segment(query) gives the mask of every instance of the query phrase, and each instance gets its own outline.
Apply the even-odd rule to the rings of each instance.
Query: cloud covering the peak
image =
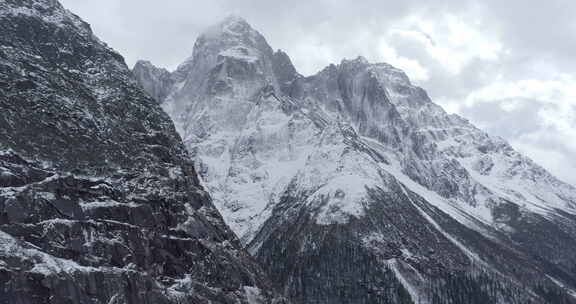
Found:
[[[427,90],[435,102],[441,104],[450,112],[461,114],[491,134],[503,137],[515,147],[567,182],[576,184],[576,67],[576,3],[570,0],[529,1],[519,0],[484,0],[406,1],[374,0],[359,1],[347,0],[280,1],[276,0],[223,0],[205,1],[191,0],[149,1],[127,0],[61,0],[65,6],[89,22],[97,34],[125,56],[129,65],[140,59],[149,60],[159,66],[173,69],[190,55],[196,38],[204,29],[231,14],[242,16],[264,35],[274,48],[282,49],[290,56],[300,73],[307,75],[314,74],[329,64],[361,55],[373,62],[387,62],[406,71],[413,81]]]

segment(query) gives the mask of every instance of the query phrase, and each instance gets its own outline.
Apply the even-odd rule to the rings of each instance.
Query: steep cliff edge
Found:
[[[217,303],[283,303],[282,299],[274,295],[264,273],[241,247],[234,233],[226,226],[207,193],[200,185],[192,163],[171,121],[154,100],[139,88],[121,56],[96,38],[86,23],[66,10],[56,0],[8,0],[0,2],[0,303]]]

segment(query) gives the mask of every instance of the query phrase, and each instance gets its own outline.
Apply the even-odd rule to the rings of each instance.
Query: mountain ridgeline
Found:
[[[284,299],[273,292],[272,284],[225,223],[200,183],[189,154],[169,117],[154,100],[139,87],[121,56],[96,38],[86,23],[65,9],[55,0],[1,0],[0,5],[0,304],[15,304],[79,303],[84,304],[269,303],[285,303]]]
[[[273,50],[262,35],[241,18],[231,17],[205,31],[196,42],[192,55],[173,72],[157,68],[148,62],[138,62],[132,71],[143,89],[149,92],[172,118],[194,161],[201,180],[226,222],[269,275],[275,285],[294,303],[350,304],[357,303],[576,303],[576,188],[560,181],[499,138],[489,136],[462,117],[448,114],[431,100],[423,89],[413,85],[404,72],[385,63],[373,64],[361,57],[331,65],[309,78],[299,75],[285,52]]]

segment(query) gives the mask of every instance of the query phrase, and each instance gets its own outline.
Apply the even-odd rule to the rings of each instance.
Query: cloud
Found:
[[[149,1],[131,0],[61,0],[64,5],[91,23],[96,33],[125,56],[129,65],[141,58],[172,70],[191,54],[195,39],[205,28],[230,14],[241,15],[265,36],[273,47],[288,52],[301,74],[313,74],[329,64],[361,55],[374,62],[385,61],[405,70],[415,83],[425,88],[433,99],[451,112],[462,114],[491,133],[506,138],[514,146],[562,178],[576,184],[573,156],[575,149],[576,80],[576,7],[571,0],[526,1],[522,0],[442,0],[438,1],[346,0],[214,0],[210,1],[190,0]]]
[[[529,79],[512,82],[501,81],[472,92],[460,106],[459,111],[463,116],[467,117],[491,134],[496,134],[509,140],[511,144],[521,152],[532,158],[559,177],[569,183],[576,184],[576,158],[572,157],[576,154],[576,88],[576,80],[566,75],[556,75],[556,79],[546,80]]]

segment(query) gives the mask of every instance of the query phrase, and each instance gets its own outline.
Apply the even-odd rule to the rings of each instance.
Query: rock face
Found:
[[[424,90],[413,85],[403,72],[387,64],[371,64],[361,57],[329,66],[314,76],[304,77],[298,74],[285,53],[273,51],[262,36],[241,18],[231,17],[210,29],[198,39],[192,56],[171,75],[169,93],[160,102],[173,119],[188,148],[192,152],[201,178],[227,222],[287,296],[299,303],[576,303],[576,188],[560,181],[500,139],[491,137],[457,115],[450,115],[431,101]]]
[[[140,85],[156,100],[162,100],[168,96],[170,86],[173,84],[170,72],[165,69],[157,68],[148,61],[138,61],[132,70]]]
[[[121,57],[95,37],[87,24],[66,10],[55,0],[5,0],[0,2],[0,303],[111,303],[283,303],[283,299],[274,295],[264,273],[241,247],[238,239],[226,225],[207,193],[201,186],[190,158],[170,119],[155,101],[140,89]]]

